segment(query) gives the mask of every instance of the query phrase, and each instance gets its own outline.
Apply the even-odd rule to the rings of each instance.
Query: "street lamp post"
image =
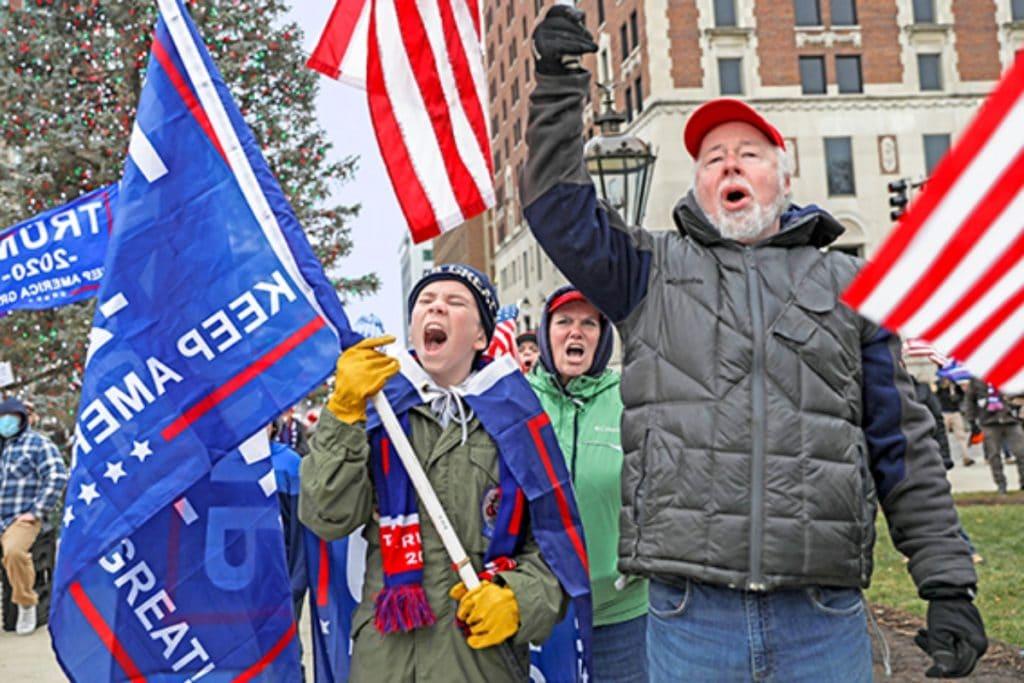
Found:
[[[599,84],[603,92],[603,112],[594,120],[601,128],[601,133],[588,141],[584,151],[586,167],[601,197],[617,210],[629,225],[641,225],[648,197],[656,157],[650,145],[633,135],[619,131],[626,118],[614,109],[611,85]]]

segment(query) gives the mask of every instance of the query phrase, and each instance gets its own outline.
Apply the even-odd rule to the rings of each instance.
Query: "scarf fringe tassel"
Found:
[[[375,598],[375,625],[378,631],[383,634],[411,631],[415,629],[433,625],[436,619],[427,599],[424,589],[419,585],[405,585],[401,586],[385,587]]]

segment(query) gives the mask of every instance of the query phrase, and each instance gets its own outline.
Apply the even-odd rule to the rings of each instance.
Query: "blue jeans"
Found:
[[[593,675],[591,679],[594,683],[647,683],[648,678],[646,654],[647,614],[624,622],[594,628],[592,644],[593,654]]]
[[[688,581],[684,589],[652,580],[650,584],[650,617],[648,623],[647,649],[650,680],[655,683],[685,681],[760,682],[869,683],[872,679],[872,658],[863,597],[858,589],[812,588],[756,593],[735,590]]]

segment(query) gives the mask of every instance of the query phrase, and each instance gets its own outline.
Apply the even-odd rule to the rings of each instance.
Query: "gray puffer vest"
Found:
[[[866,586],[870,580],[876,497],[862,425],[861,345],[879,330],[837,300],[860,266],[857,260],[843,253],[820,251],[843,230],[830,216],[817,210],[790,217],[782,232],[750,248],[720,237],[688,196],[675,210],[679,232],[633,232],[639,248],[653,253],[646,299],[619,326],[624,341],[623,402],[622,440],[625,453],[619,566],[623,571],[677,580],[681,577],[755,590],[801,585]]]

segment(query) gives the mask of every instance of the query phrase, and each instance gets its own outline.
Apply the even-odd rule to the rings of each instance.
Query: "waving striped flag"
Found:
[[[478,215],[494,204],[491,153],[487,126],[485,75],[483,61],[480,9],[477,0],[338,0],[316,50],[307,65],[327,76],[365,85],[371,117],[386,168],[415,242],[423,242]]]
[[[509,355],[519,364],[519,359],[516,341],[516,326],[519,313],[518,306],[513,304],[501,307],[498,312],[494,333],[486,354],[493,358],[497,358],[503,355]]]
[[[949,155],[941,163],[921,195],[878,252],[845,292],[843,300],[866,316],[908,337],[922,338],[964,364],[969,371],[1008,392],[1024,391],[1024,172],[1024,53],[1018,53],[1016,60]]]

